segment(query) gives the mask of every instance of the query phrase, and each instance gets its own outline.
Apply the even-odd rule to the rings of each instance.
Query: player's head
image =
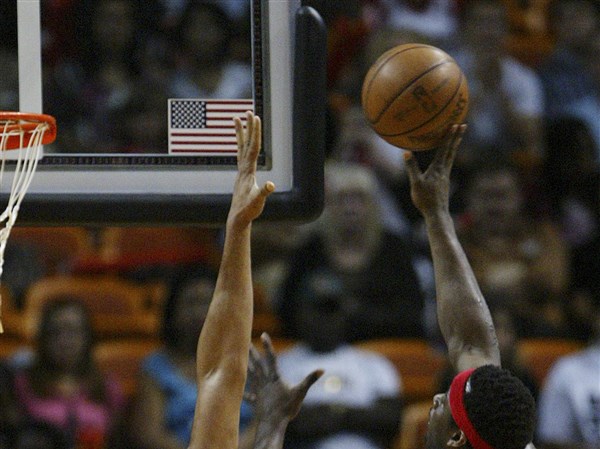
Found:
[[[525,385],[507,370],[491,365],[486,365],[473,370],[463,371],[455,377],[447,394],[435,395],[428,426],[426,448],[431,449],[454,447],[468,449],[523,449],[532,440],[535,424],[535,405],[533,397]]]

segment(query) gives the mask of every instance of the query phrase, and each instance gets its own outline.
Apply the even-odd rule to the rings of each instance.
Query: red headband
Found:
[[[480,436],[470,420],[464,405],[464,400],[465,386],[472,373],[475,369],[473,368],[462,372],[455,376],[452,382],[449,392],[449,401],[452,415],[458,427],[462,430],[474,449],[495,449],[489,444]]]

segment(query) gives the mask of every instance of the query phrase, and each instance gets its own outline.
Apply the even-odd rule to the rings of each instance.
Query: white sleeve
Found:
[[[369,374],[377,386],[377,392],[382,397],[396,396],[402,392],[402,384],[401,379],[394,365],[386,358],[377,354],[372,354],[371,358],[368,362],[369,369],[368,370]]]
[[[508,96],[516,112],[525,116],[532,117],[537,116],[541,117],[543,114],[544,103],[543,102],[544,96],[541,81],[536,72],[515,60],[507,59],[502,66],[502,86],[504,91]]]
[[[568,367],[559,361],[550,371],[542,388],[538,402],[538,435],[540,442],[566,443],[577,440],[576,424],[574,419],[575,413],[573,406],[573,399],[569,389],[570,383],[573,379],[568,372]]]

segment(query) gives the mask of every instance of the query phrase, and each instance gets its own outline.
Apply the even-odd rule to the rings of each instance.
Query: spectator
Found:
[[[197,396],[196,375],[196,354],[198,338],[206,317],[216,282],[216,273],[206,267],[200,266],[191,270],[182,269],[174,277],[170,294],[165,306],[162,334],[163,347],[150,355],[143,361],[141,374],[138,384],[138,390],[132,404],[128,430],[130,443],[138,449],[185,449],[189,444]],[[249,419],[249,409],[243,405],[242,417],[245,425]]]
[[[385,227],[406,237],[412,233],[411,224],[402,209],[398,207],[395,196],[397,190],[407,183],[401,151],[378,136],[368,123],[360,107],[353,106],[339,114],[337,138],[332,150],[331,159],[347,163],[354,163],[364,165],[375,174],[379,189],[378,200]]]
[[[62,126],[57,145],[61,147],[61,152],[97,152],[108,153],[116,150],[109,116],[111,112],[125,104],[130,97],[139,75],[140,44],[148,38],[149,30],[144,11],[152,9],[152,2],[118,0],[80,1],[75,10],[76,33],[80,36],[77,57],[58,62],[45,76],[45,88],[44,109],[56,117]]]
[[[600,447],[600,305],[596,304],[594,313],[595,325],[594,333],[588,348],[574,354],[564,356],[556,361],[548,374],[540,395],[539,410],[538,432],[540,448],[547,449],[591,449]]]
[[[74,444],[81,444],[82,448],[113,448],[118,435],[116,434],[125,404],[125,399],[120,384],[111,376],[99,371],[93,359],[93,350],[95,342],[88,312],[84,305],[75,298],[66,297],[56,299],[46,304],[42,312],[36,343],[36,349],[31,363],[18,369],[15,376],[15,392],[17,399],[27,415],[33,420],[53,425],[64,432]]]
[[[231,48],[234,37],[234,24],[224,10],[217,3],[208,3],[196,0],[189,0],[174,33],[172,44],[176,55],[177,66],[171,81],[170,92],[173,97],[182,98],[252,98],[252,89],[253,79],[251,66],[232,60]]]
[[[545,194],[549,201],[551,216],[560,226],[562,234],[571,249],[575,251],[590,242],[600,230],[600,225],[598,221],[600,205],[598,199],[600,188],[599,180],[600,174],[599,166],[595,160],[598,151],[589,129],[585,122],[580,119],[571,117],[561,117],[547,122],[546,138],[547,142],[547,155],[544,165],[544,184]]]
[[[588,128],[591,136],[594,142],[593,165],[597,171],[600,169],[600,122],[598,118],[600,115],[600,61],[598,57],[600,53],[600,19],[599,26],[589,43],[589,47],[585,55],[585,71],[590,75],[592,83],[590,91],[576,99],[566,106],[565,114],[569,117],[574,117],[583,121]]]
[[[600,278],[598,274],[600,270],[600,233],[596,233],[595,239],[578,248],[573,253],[571,271],[571,279],[570,296],[568,300],[567,317],[570,323],[571,329],[570,336],[585,341],[593,334],[595,310],[600,307]]]
[[[355,348],[346,342],[349,306],[342,280],[331,273],[320,271],[305,278],[302,283],[302,298],[296,318],[300,342],[279,355],[278,362],[281,375],[287,382],[296,383],[314,369],[322,368],[326,373],[310,390],[298,415],[288,428],[285,448],[325,449],[341,449],[350,447],[354,449],[382,449],[388,447],[398,428],[401,410],[400,381],[393,365],[382,356]]]
[[[414,33],[422,38],[418,41],[427,41],[433,45],[447,48],[453,42],[457,28],[457,6],[455,0],[377,0],[365,2],[363,13],[367,23],[371,23],[378,28],[384,26],[397,30]]]
[[[597,2],[593,0],[552,0],[549,6],[549,16],[550,30],[555,42],[553,51],[542,63],[539,69],[544,91],[546,117],[553,118],[562,115],[573,103],[590,95],[594,90],[593,82],[585,61],[590,48],[591,38],[600,25],[600,19]]]
[[[113,142],[118,153],[164,154],[168,152],[168,143],[167,90],[166,86],[157,82],[146,82],[137,82],[132,88],[132,95],[121,105],[113,110],[108,118],[113,125]]]
[[[498,148],[506,155],[524,156],[526,161],[534,163],[540,162],[543,155],[542,127],[543,111],[543,93],[540,80],[535,72],[509,55],[506,49],[506,42],[508,35],[508,21],[506,8],[501,0],[468,0],[464,2],[460,17],[461,33],[460,46],[453,55],[465,73],[469,85],[470,97],[468,118],[469,132],[465,134],[465,146],[458,155],[461,164],[472,164],[480,160],[485,160],[496,155],[485,149]]]
[[[349,317],[350,323],[348,341],[382,337],[423,337],[423,294],[415,266],[415,255],[408,242],[385,228],[378,202],[378,188],[373,174],[368,168],[354,164],[331,163],[326,167],[325,209],[315,228],[294,255],[288,275],[276,300],[275,308],[283,326],[284,333],[289,336],[297,336],[299,331],[294,320],[300,304],[303,300],[301,285],[308,274],[324,270],[330,270],[343,279],[348,289],[349,297],[354,299],[354,311]]]
[[[494,303],[490,297],[490,307],[505,306],[518,312],[517,325],[523,338],[539,332],[555,335],[562,334],[565,330],[562,301],[568,284],[569,261],[567,247],[555,225],[547,219],[539,219],[529,215],[520,181],[519,173],[515,168],[503,163],[492,163],[487,166],[481,166],[474,172],[466,189],[466,209],[458,230],[459,238],[471,263],[476,277],[482,289],[502,303]]]

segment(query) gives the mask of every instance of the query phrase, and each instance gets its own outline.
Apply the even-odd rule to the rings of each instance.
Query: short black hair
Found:
[[[498,449],[524,449],[526,445],[532,441],[534,433],[536,419],[535,402],[529,389],[515,376],[508,370],[492,365],[486,365],[476,369],[470,376],[471,390],[464,395],[464,405],[470,420],[480,436],[491,446]]]

